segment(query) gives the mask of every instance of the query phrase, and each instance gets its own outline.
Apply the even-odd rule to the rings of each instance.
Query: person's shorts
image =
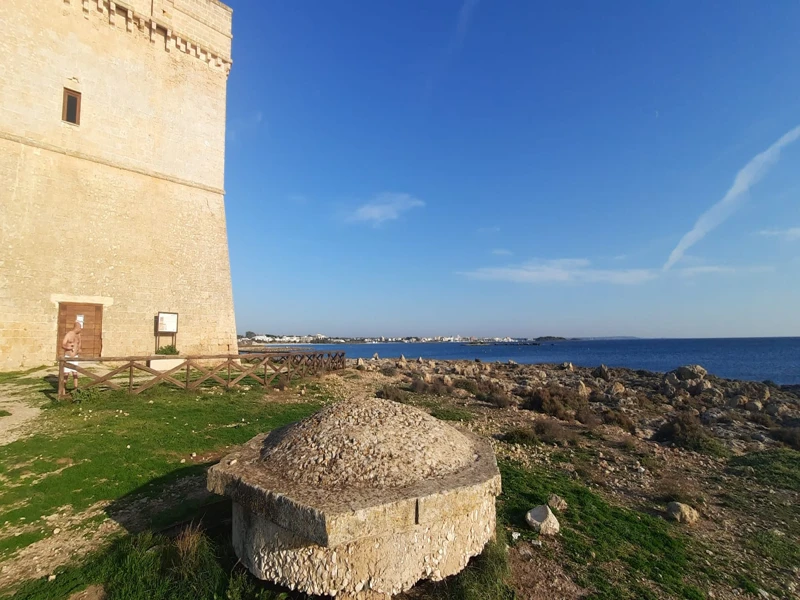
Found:
[[[70,374],[68,373],[73,373],[77,374],[77,371],[68,367],[69,366],[65,366],[64,371],[65,373]],[[67,357],[65,356],[64,358],[69,361],[74,362],[78,359],[78,355],[71,357]]]

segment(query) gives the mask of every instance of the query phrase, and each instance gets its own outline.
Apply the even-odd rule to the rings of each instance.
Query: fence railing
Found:
[[[195,390],[204,385],[216,383],[229,390],[244,385],[260,385],[266,387],[276,384],[287,383],[294,377],[303,377],[345,368],[345,352],[320,352],[253,353],[228,355],[168,356],[169,355],[126,357],[80,358],[74,361],[68,357],[59,360],[58,399],[68,398],[67,380],[71,375],[70,370],[90,380],[79,382],[82,389],[101,386],[134,394],[138,394],[158,384],[165,383],[187,390]],[[108,372],[96,373],[89,369],[107,365]],[[164,365],[164,361],[171,361],[160,369],[154,368],[153,363]]]

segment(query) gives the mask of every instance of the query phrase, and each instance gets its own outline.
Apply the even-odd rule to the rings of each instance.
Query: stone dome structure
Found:
[[[423,578],[438,580],[461,570],[495,533],[495,498],[500,492],[500,474],[489,442],[438,420],[416,408],[386,400],[348,400],[324,408],[307,419],[267,434],[259,435],[209,470],[208,489],[231,497],[233,504],[233,544],[239,558],[255,576],[309,593],[356,599],[386,598],[407,589]]]

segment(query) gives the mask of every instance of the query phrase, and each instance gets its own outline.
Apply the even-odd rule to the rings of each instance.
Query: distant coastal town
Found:
[[[566,341],[567,338],[555,336],[542,336],[534,338],[457,336],[443,336],[421,337],[416,336],[396,337],[332,337],[324,334],[304,335],[289,335],[259,334],[249,331],[237,337],[240,346],[267,344],[371,344],[394,343],[457,343],[478,345],[497,344],[539,344],[545,342]]]

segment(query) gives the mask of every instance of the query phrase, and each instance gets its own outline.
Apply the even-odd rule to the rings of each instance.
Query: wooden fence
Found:
[[[134,394],[138,394],[158,384],[166,383],[188,390],[195,390],[206,383],[219,384],[228,390],[244,385],[261,385],[265,387],[275,384],[287,383],[294,377],[302,377],[345,368],[345,352],[312,352],[255,353],[228,355],[206,355],[181,357],[162,355],[157,356],[133,357],[81,358],[74,362],[67,358],[59,359],[58,399],[67,398],[67,380],[72,376],[66,369],[70,369],[91,380],[79,382],[82,389],[101,386]],[[172,361],[169,367],[161,370],[153,368],[152,362]],[[103,373],[93,373],[90,368],[105,367],[110,369]]]

